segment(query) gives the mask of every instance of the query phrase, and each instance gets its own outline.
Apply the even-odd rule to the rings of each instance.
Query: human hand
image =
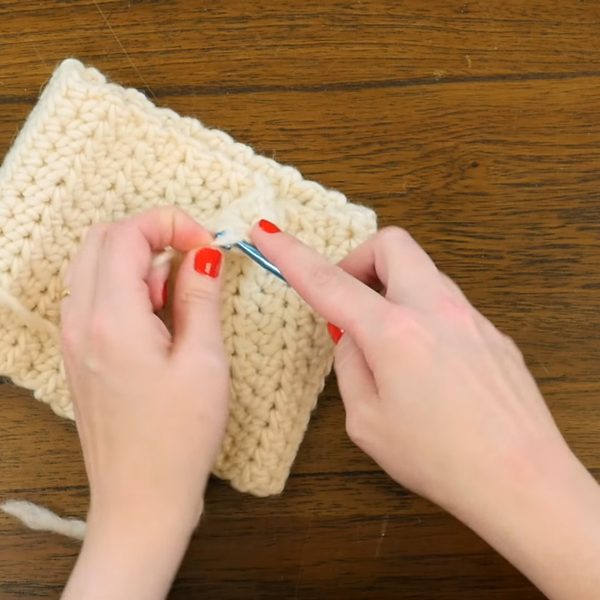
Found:
[[[201,515],[205,485],[220,446],[228,415],[229,371],[220,330],[220,250],[205,247],[213,240],[209,233],[182,212],[169,208],[153,210],[119,223],[93,226],[69,271],[66,283],[72,290],[61,306],[63,353],[90,485],[91,498],[86,543],[103,548],[104,557],[115,551],[116,538],[124,548],[129,532],[140,554],[139,542],[153,536],[163,549],[174,532],[179,554]],[[173,337],[155,313],[163,304],[163,287],[167,273],[151,270],[152,253],[170,246],[187,254],[180,267],[173,294]]]
[[[346,412],[348,436],[398,482],[442,506],[477,531],[553,598],[593,598],[597,591],[600,544],[590,542],[590,530],[600,534],[600,496],[597,485],[568,449],[516,345],[472,307],[458,287],[435,267],[434,263],[406,232],[393,228],[383,230],[335,267],[291,236],[264,225],[253,230],[253,239],[262,252],[279,267],[287,280],[318,313],[332,324],[330,332],[337,343],[335,369]],[[555,565],[564,566],[558,575]],[[372,289],[383,288],[382,295]]]
[[[472,491],[507,467],[515,468],[520,457],[529,455],[532,449],[560,443],[560,435],[517,347],[471,306],[457,286],[441,273],[408,233],[396,228],[382,230],[370,241],[358,248],[336,267],[286,234],[269,235],[257,228],[253,236],[262,251],[279,266],[290,283],[322,316],[345,332],[336,348],[335,363],[338,383],[347,414],[347,428],[350,438],[398,482],[448,509],[457,510],[477,500]],[[382,296],[372,289],[384,287]],[[334,339],[341,335],[332,328]]]

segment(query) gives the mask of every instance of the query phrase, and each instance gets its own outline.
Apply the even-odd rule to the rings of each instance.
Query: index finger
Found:
[[[385,299],[372,289],[336,265],[332,264],[315,250],[307,246],[293,236],[284,232],[268,233],[257,227],[252,230],[252,238],[263,254],[279,268],[288,282],[313,309],[329,322],[346,331],[361,345],[366,344],[378,330],[382,328],[390,305]]]
[[[132,308],[148,307],[152,312],[152,306],[145,281],[149,274],[151,266],[152,253],[170,247],[184,253],[211,243],[213,239],[212,235],[187,214],[173,207],[165,207],[151,210],[113,225],[107,233],[98,269],[97,296],[97,305],[106,307],[112,314],[131,313]]]

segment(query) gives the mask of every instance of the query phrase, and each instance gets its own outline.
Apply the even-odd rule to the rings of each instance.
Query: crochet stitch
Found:
[[[74,419],[58,341],[60,293],[67,268],[91,224],[120,219],[159,205],[178,205],[213,232],[224,230],[229,234],[221,243],[246,239],[253,224],[261,218],[269,219],[313,247],[331,261],[337,261],[377,231],[374,211],[348,202],[342,194],[303,179],[297,170],[256,154],[248,146],[238,143],[222,131],[206,128],[199,121],[153,105],[141,92],[108,82],[99,71],[70,58],[58,66],[0,168],[0,374],[10,377],[15,384],[33,391],[37,399],[49,404],[59,416]],[[242,255],[227,253],[222,309],[223,333],[231,363],[232,399],[230,419],[214,473],[242,491],[264,496],[281,492],[332,361],[333,347],[322,320],[287,286]]]

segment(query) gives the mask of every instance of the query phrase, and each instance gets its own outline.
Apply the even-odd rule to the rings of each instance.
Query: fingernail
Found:
[[[344,333],[341,329],[330,323],[329,324],[328,322],[327,327],[329,334],[333,341],[336,346],[339,342]]]
[[[264,219],[261,219],[258,224],[260,229],[261,229],[267,233],[278,233],[282,231],[276,225],[269,221]]]
[[[162,292],[162,298],[163,306],[167,304],[168,292],[168,283],[169,282],[165,281]]]
[[[194,264],[196,272],[213,278],[217,278],[219,274],[222,261],[222,254],[218,249],[208,247],[199,250],[196,254]]]

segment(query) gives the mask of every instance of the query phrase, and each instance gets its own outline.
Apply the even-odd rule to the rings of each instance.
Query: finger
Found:
[[[70,295],[63,299],[61,303],[61,327],[75,327],[80,328],[83,324],[88,323],[93,308],[99,259],[105,240],[108,228],[108,224],[98,224],[92,226],[88,231],[80,250],[73,260],[65,278],[65,287],[70,288]]]
[[[339,266],[354,277],[375,288],[381,283],[386,289],[385,297],[397,304],[404,304],[414,307],[431,307],[442,292],[447,292],[450,288],[446,286],[437,267],[428,255],[410,235],[402,229],[392,227],[381,230],[370,240],[360,246],[340,262]]]
[[[357,411],[362,414],[361,404],[372,403],[378,399],[378,391],[373,374],[362,352],[350,335],[347,333],[342,336],[336,348],[334,364],[339,388],[346,411],[350,414]]]
[[[212,236],[193,219],[178,209],[169,207],[155,209],[111,226],[106,235],[103,254],[99,264],[98,274],[97,295],[98,308],[114,316],[129,321],[147,318],[154,311],[146,281],[151,269],[152,253],[170,247],[183,253],[212,242]]]
[[[223,255],[219,249],[207,247],[189,253],[183,260],[176,279],[173,302],[174,353],[188,357],[192,360],[200,354],[206,355],[207,347],[212,354],[223,353],[220,313],[221,276]]]
[[[109,275],[110,282],[125,290],[131,282],[139,279],[147,274],[153,251],[161,251],[170,246],[179,252],[187,252],[193,249],[210,244],[213,239],[212,235],[187,214],[173,207],[165,207],[151,210],[130,219],[115,224],[107,237],[106,250],[105,273]]]
[[[149,290],[151,303],[155,311],[159,310],[165,306],[167,302],[168,290],[168,282],[169,276],[172,266],[170,258],[156,262],[152,261],[150,271],[145,280]]]
[[[350,336],[346,333],[339,342],[335,356],[335,368],[338,385],[346,413],[346,430],[351,440],[361,448],[363,438],[363,432],[371,430],[370,423],[377,409],[379,397],[375,381],[371,370],[361,350]]]
[[[288,282],[311,307],[325,319],[343,330],[349,332],[359,345],[368,344],[370,339],[383,327],[389,303],[373,290],[337,266],[331,264],[315,250],[307,246],[291,235],[281,232],[270,233],[256,226],[252,232],[253,240],[266,257],[278,266]]]

